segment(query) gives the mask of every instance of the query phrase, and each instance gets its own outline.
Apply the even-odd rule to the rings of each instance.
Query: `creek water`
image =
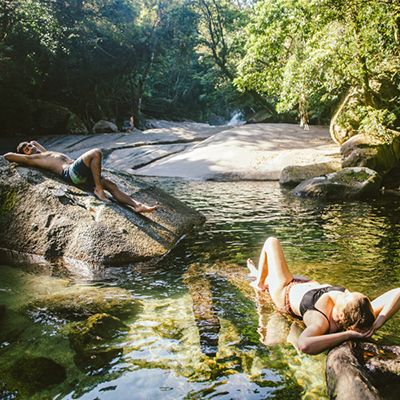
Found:
[[[293,197],[275,182],[240,182],[236,183],[190,182],[170,180],[153,180],[156,184],[200,211],[207,217],[207,222],[186,236],[158,265],[112,269],[105,279],[86,281],[33,274],[5,266],[0,267],[0,304],[5,305],[6,311],[0,322],[0,398],[114,399],[327,399],[325,380],[325,354],[310,356],[299,353],[292,344],[301,329],[301,325],[277,313],[271,305],[268,295],[257,295],[249,285],[245,264],[247,257],[256,259],[265,239],[272,234],[282,241],[290,268],[295,273],[363,292],[372,298],[389,289],[400,285],[400,201],[396,199],[377,199],[366,202],[327,203]],[[33,310],[26,306],[40,298],[76,288],[119,288],[131,294],[141,305],[138,311],[122,319],[129,329],[100,343],[103,351],[114,350],[100,360],[95,355],[80,362],[67,334],[70,322],[51,313],[45,303]],[[16,370],[23,370],[25,356],[50,358],[65,368],[66,378],[60,383],[34,390],[15,387]],[[400,317],[396,316],[373,337],[379,342],[399,344]],[[29,378],[29,369],[24,376]]]

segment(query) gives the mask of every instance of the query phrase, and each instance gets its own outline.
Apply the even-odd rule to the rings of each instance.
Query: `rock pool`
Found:
[[[275,312],[266,295],[256,295],[248,284],[245,267],[246,257],[256,258],[265,238],[274,235],[282,240],[289,264],[295,273],[310,276],[320,281],[343,285],[352,290],[359,290],[373,297],[392,287],[400,286],[400,200],[391,198],[360,202],[330,203],[294,198],[275,182],[187,182],[169,179],[152,181],[206,215],[207,222],[182,240],[158,265],[117,268],[109,270],[106,276],[93,281],[36,275],[6,266],[0,267],[0,334],[0,398],[45,399],[309,399],[326,399],[325,376],[325,355],[309,356],[298,353],[291,343],[302,326]],[[373,338],[380,342],[399,344],[400,317],[396,316]],[[78,317],[86,301],[89,314]]]

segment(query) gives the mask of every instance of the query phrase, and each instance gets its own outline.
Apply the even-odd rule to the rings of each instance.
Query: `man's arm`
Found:
[[[48,151],[46,149],[46,148],[39,143],[35,141],[31,141],[30,144],[34,145],[36,147],[42,152]]]
[[[26,155],[15,153],[9,152],[4,155],[4,157],[7,161],[11,162],[15,162],[21,165],[30,166],[34,163],[33,162],[34,155]]]

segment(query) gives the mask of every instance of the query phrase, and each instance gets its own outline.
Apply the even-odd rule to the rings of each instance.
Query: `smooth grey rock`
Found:
[[[315,164],[305,165],[295,165],[286,167],[282,170],[279,181],[281,185],[289,187],[293,187],[306,180],[319,176],[324,175],[335,172],[341,169],[341,165],[339,161],[334,161],[330,162],[320,163]]]
[[[94,133],[114,133],[118,132],[118,128],[113,122],[104,120],[99,120],[99,121],[95,123],[92,129]]]
[[[374,170],[384,175],[388,173],[400,164],[400,136],[393,136],[392,141],[385,141],[370,137],[363,134],[357,134],[349,139],[341,146],[342,162],[342,167],[366,167]]]
[[[72,272],[90,273],[102,267],[121,265],[160,257],[172,248],[177,241],[195,225],[204,222],[203,216],[166,193],[138,179],[122,173],[105,171],[104,175],[109,177],[125,191],[139,201],[150,204],[158,202],[159,208],[156,212],[144,215],[134,213],[133,210],[115,203],[108,204],[98,201],[92,194],[66,184],[56,176],[36,169],[25,168],[9,163],[0,156],[0,249],[4,258],[12,252],[39,256],[52,263],[61,258]],[[8,262],[14,263],[15,259],[11,257]]]
[[[335,173],[310,179],[300,184],[294,188],[293,193],[299,196],[324,198],[329,200],[352,199],[356,199],[376,195],[379,191],[382,179],[377,172],[367,168],[359,167],[354,168],[345,168]]]
[[[47,135],[54,134],[58,135],[73,134],[87,134],[88,132],[87,128],[81,119],[71,111],[65,107],[44,101],[36,101],[34,104],[34,114],[33,112],[34,126],[35,130],[41,134]]]
[[[330,399],[343,400],[379,400],[388,398],[393,398],[393,393],[397,393],[400,382],[400,346],[383,346],[365,342],[347,342],[335,348],[328,353],[326,367],[326,374],[328,393]],[[390,397],[386,395],[391,393]]]

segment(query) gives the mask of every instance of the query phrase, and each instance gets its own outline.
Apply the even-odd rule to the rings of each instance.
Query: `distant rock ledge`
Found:
[[[112,179],[125,191],[139,201],[151,204],[158,203],[159,209],[151,214],[136,214],[132,210],[117,203],[106,204],[97,200],[93,195],[67,184],[52,174],[11,164],[0,156],[0,259],[2,263],[26,265],[31,264],[54,269],[58,266],[73,274],[89,276],[105,267],[126,265],[131,263],[147,261],[161,257],[173,247],[181,237],[196,225],[203,223],[205,219],[202,215],[166,193],[132,176],[114,171],[105,171],[104,175]]]

